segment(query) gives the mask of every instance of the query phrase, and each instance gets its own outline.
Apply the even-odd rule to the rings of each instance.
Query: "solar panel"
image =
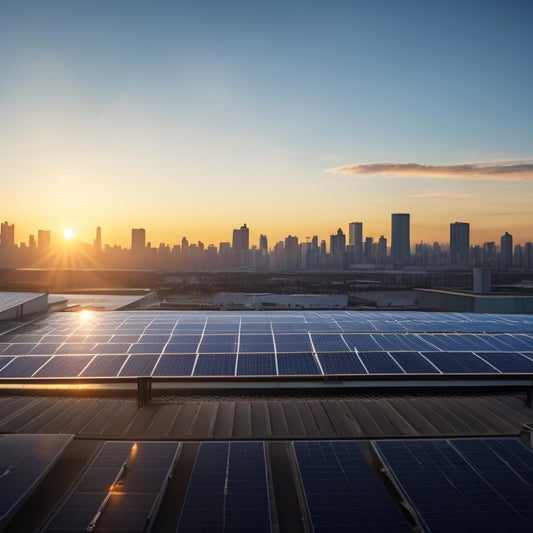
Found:
[[[506,373],[533,373],[533,361],[518,353],[512,352],[486,352],[488,353],[478,352],[477,355],[495,367],[500,371]]]
[[[520,480],[520,470],[515,469],[518,463],[512,464],[492,450],[496,444],[490,444],[490,439],[466,440],[455,440],[447,441],[428,440],[408,441],[375,441],[373,445],[395,484],[414,511],[420,527],[425,531],[479,531],[488,532],[511,531],[526,531],[531,528],[531,505],[532,497],[531,484]],[[533,454],[526,450],[525,461],[519,468],[529,475],[533,466]]]
[[[498,373],[495,369],[471,352],[424,352],[423,355],[443,373]]]
[[[384,352],[360,352],[359,356],[369,374],[394,374],[405,373],[402,369],[388,353]]]
[[[390,355],[403,369],[407,374],[432,374],[439,373],[439,370],[420,354],[416,352],[391,352]]]
[[[158,360],[159,355],[155,354],[141,355],[138,354],[134,355],[130,355],[121,369],[118,375],[121,376],[150,376]]]
[[[279,352],[308,352],[312,351],[311,343],[308,334],[291,334],[293,335],[285,334],[276,334],[275,337],[276,350]]]
[[[217,353],[221,354],[226,353],[237,353],[238,335],[204,335],[199,347],[199,353]]]
[[[343,338],[351,349],[359,351],[381,351],[382,349],[380,345],[375,341],[372,335],[364,334],[343,334]]]
[[[89,363],[94,356],[83,356],[57,356],[53,357],[32,376],[38,378],[45,377],[52,377],[65,378],[78,376]]]
[[[214,354],[208,353],[203,353],[198,355],[196,365],[193,374],[196,376],[215,376],[234,375],[235,373],[236,354],[218,353]]]
[[[0,435],[0,528],[4,528],[18,508],[35,488],[45,475],[56,462],[73,439],[73,435],[52,435],[41,434],[37,435]]]
[[[0,371],[0,377],[5,378],[5,377],[24,378],[30,377],[51,358],[48,356],[25,356],[15,358]]]
[[[125,361],[126,361],[127,355],[96,355],[93,359],[80,375],[80,377],[113,377],[117,375]]]
[[[412,531],[366,459],[357,443],[350,441],[326,442],[317,441],[313,442],[293,442],[294,449],[308,513],[312,529],[315,533],[330,532],[334,533],[359,531],[372,532],[407,532]]]
[[[342,335],[328,334],[312,334],[312,339],[316,352],[336,352],[349,351],[350,349],[341,336]]]
[[[241,335],[239,343],[239,353],[252,353],[256,352],[267,353],[274,353],[274,347],[272,335]]]
[[[340,374],[367,374],[366,370],[356,354],[352,352],[331,352],[329,353],[319,353],[318,356],[320,363],[325,374],[335,375]]]
[[[247,353],[245,354],[239,354],[237,366],[237,375],[246,376],[276,375],[276,363],[274,353]]]
[[[175,442],[105,442],[101,449],[80,480],[46,527],[46,532],[73,531],[87,531],[96,526],[96,531],[148,531],[152,525],[151,521],[157,510],[158,505],[179,450],[179,444]]]
[[[281,353],[277,352],[278,371],[279,375],[312,375],[321,374],[312,353]]]
[[[271,532],[271,524],[268,485],[266,470],[264,443],[260,442],[204,442],[200,446],[193,468],[177,529],[177,533],[230,531],[241,532]]]
[[[157,376],[191,376],[196,358],[196,354],[163,354],[159,359],[152,375]]]

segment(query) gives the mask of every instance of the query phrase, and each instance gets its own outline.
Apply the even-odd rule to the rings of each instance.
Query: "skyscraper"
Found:
[[[100,254],[102,250],[101,231],[101,227],[97,227],[96,230],[96,235],[94,243],[94,247],[95,253]]]
[[[359,264],[363,262],[363,226],[362,222],[350,222],[349,225],[349,245],[353,246],[354,252],[354,256],[353,261],[355,264]]]
[[[470,248],[469,239],[469,223],[459,222],[450,223],[450,264],[455,265],[467,266],[469,263],[469,252]]]
[[[501,240],[500,257],[501,268],[505,269],[511,267],[513,263],[513,240],[512,235],[505,231],[505,234],[501,236]]]
[[[131,252],[134,254],[140,254],[144,253],[146,245],[146,236],[145,229],[141,228],[135,229],[135,228],[131,230]]]
[[[392,260],[394,264],[402,265],[410,263],[410,214],[391,214],[391,250]]]
[[[233,232],[232,247],[234,251],[249,250],[249,229],[245,223],[238,229],[234,229]]]
[[[14,237],[14,224],[10,224],[6,221],[3,223],[1,223],[0,240],[0,244],[4,247],[10,247],[14,246],[15,242]]]
[[[330,236],[330,253],[343,253],[346,248],[346,239],[344,234],[341,228],[339,228],[336,234]]]

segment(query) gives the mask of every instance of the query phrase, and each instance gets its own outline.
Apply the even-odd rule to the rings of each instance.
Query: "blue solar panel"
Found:
[[[278,369],[279,375],[315,375],[321,373],[316,363],[312,353],[281,353],[277,352]]]
[[[149,343],[142,344],[132,344],[129,349],[129,353],[134,354],[144,353],[145,354],[158,354],[162,353],[166,345],[162,343],[157,343],[147,344]]]
[[[495,369],[471,352],[425,352],[422,354],[444,373],[497,373]]]
[[[263,354],[259,353],[250,353],[246,354],[239,354],[237,366],[237,375],[249,376],[258,375],[276,375],[276,367],[274,354],[266,353]]]
[[[373,445],[403,496],[415,512],[418,523],[424,531],[481,531],[486,532],[515,531],[527,531],[531,528],[531,491],[522,482],[522,487],[530,492],[526,501],[520,496],[515,499],[518,477],[513,480],[514,489],[508,485],[510,473],[502,474],[509,465],[497,465],[501,475],[489,471],[498,463],[495,455],[487,464],[487,450],[483,450],[481,445],[462,443],[458,440],[446,441],[419,440],[415,441],[376,441]]]
[[[153,372],[153,376],[190,376],[192,372],[196,356],[195,354],[163,354],[160,358]]]
[[[31,350],[35,348],[36,344],[32,343],[20,343],[18,344],[12,344],[4,349],[3,355],[28,355]]]
[[[372,532],[407,532],[412,531],[366,459],[357,443],[348,441],[324,442],[294,442],[293,445],[297,461],[300,478],[302,482],[307,508],[313,531],[317,533],[328,532],[334,533],[359,531]]]
[[[116,377],[127,357],[126,355],[97,355],[79,376],[82,377]]]
[[[392,352],[390,355],[404,370],[407,374],[435,374],[440,372],[429,362],[423,356],[416,352]]]
[[[0,377],[5,378],[26,378],[30,377],[51,358],[48,356],[24,356],[15,358],[0,371]]]
[[[240,331],[241,335],[250,334],[271,334],[271,325],[269,320],[264,322],[242,322]]]
[[[241,335],[240,338],[239,349],[239,353],[252,353],[256,352],[269,353],[274,353],[274,347],[272,335]]]
[[[234,335],[211,335],[209,336],[204,336],[199,347],[199,353],[237,353],[238,336]]]
[[[166,344],[170,338],[170,334],[163,335],[159,334],[143,334],[137,342],[143,344]]]
[[[92,353],[97,354],[125,354],[129,352],[131,344],[125,343],[124,344],[120,343],[102,343],[94,346]]]
[[[217,353],[213,354],[207,353],[199,354],[194,371],[194,376],[214,376],[235,375],[235,369],[236,355],[234,354]]]
[[[150,376],[156,363],[158,362],[159,355],[155,354],[144,355],[138,354],[130,355],[120,371],[119,376],[131,376],[135,377],[140,376]]]
[[[312,351],[311,343],[308,334],[295,334],[291,335],[285,334],[280,335],[276,334],[275,336],[276,350],[279,352],[308,352]]]
[[[3,368],[15,358],[13,357],[6,357],[2,356],[1,358],[0,356],[0,370]]]
[[[507,373],[533,373],[533,361],[518,353],[512,352],[491,352],[483,353],[479,352],[478,355],[492,365],[502,372]]]
[[[359,355],[369,374],[393,374],[404,373],[403,371],[387,352],[360,352]]]
[[[72,440],[72,435],[4,435],[0,436],[0,497],[0,529],[4,528],[12,516],[15,510],[30,494],[44,476],[60,457]]]
[[[350,349],[344,341],[340,335],[330,334],[312,334],[312,339],[316,352],[336,352],[349,351]]]
[[[32,355],[51,355],[55,353],[62,344],[56,343],[40,343],[35,345],[35,346],[29,353]]]
[[[266,471],[264,444],[260,442],[204,443],[200,445],[192,472],[177,529],[177,533],[190,533],[232,531],[245,533],[250,531],[267,533],[271,531],[271,525],[268,486]]]
[[[348,374],[366,374],[367,372],[356,354],[352,352],[332,352],[330,353],[319,353],[318,356],[322,367],[325,374],[329,375]]]
[[[32,376],[37,378],[46,377],[52,377],[65,378],[78,376],[92,359],[95,356],[57,356],[53,357]]]
[[[375,341],[371,335],[363,334],[343,334],[344,339],[350,348],[359,351],[381,351],[382,349],[380,345]]]

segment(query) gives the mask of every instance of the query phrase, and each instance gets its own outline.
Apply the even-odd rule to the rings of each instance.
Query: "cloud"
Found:
[[[342,166],[329,169],[326,172],[359,175],[373,175],[380,174],[394,177],[417,178],[447,178],[469,180],[491,180],[514,181],[533,181],[533,162],[522,162],[457,164],[451,165],[430,165],[414,163],[391,163],[387,162],[375,163],[365,163]]]
[[[429,191],[422,190],[420,191],[412,191],[410,195],[408,195],[412,198],[421,199],[434,199],[438,200],[443,199],[462,199],[475,197],[477,198],[480,196],[469,193],[447,192]]]

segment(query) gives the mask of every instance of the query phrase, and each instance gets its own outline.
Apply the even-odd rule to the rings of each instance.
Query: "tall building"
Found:
[[[392,260],[394,264],[402,265],[410,263],[410,214],[391,214],[391,250]]]
[[[513,263],[513,240],[512,235],[507,232],[501,236],[500,258],[501,268],[505,269],[511,267]]]
[[[142,253],[144,252],[146,245],[146,233],[144,228],[139,228],[137,229],[135,228],[131,230],[131,252],[135,254]]]
[[[382,264],[386,262],[387,256],[387,240],[383,235],[379,237],[376,253],[376,259],[377,263]]]
[[[100,254],[102,250],[101,230],[101,227],[97,227],[96,230],[96,235],[94,243],[94,249],[97,254]]]
[[[11,247],[15,245],[14,232],[14,224],[10,224],[6,221],[3,223],[1,223],[0,240],[0,244],[4,247]]]
[[[351,222],[349,225],[349,245],[353,246],[354,254],[353,261],[355,264],[359,264],[363,262],[363,222]]]
[[[45,250],[51,247],[51,234],[50,230],[38,230],[38,249],[41,250]]]
[[[330,236],[330,253],[343,253],[346,248],[346,238],[341,228],[339,228],[336,234]]]
[[[299,252],[298,237],[290,235],[285,238],[284,249],[286,262],[286,266],[287,270],[294,270],[299,268]]]
[[[469,237],[469,223],[459,222],[450,223],[450,264],[455,265],[467,266],[469,263],[469,252],[470,248]]]
[[[249,249],[249,229],[245,223],[238,229],[234,229],[233,232],[232,248],[236,251],[247,250]]]
[[[266,235],[261,234],[259,240],[259,249],[264,256],[268,253],[268,240]]]

